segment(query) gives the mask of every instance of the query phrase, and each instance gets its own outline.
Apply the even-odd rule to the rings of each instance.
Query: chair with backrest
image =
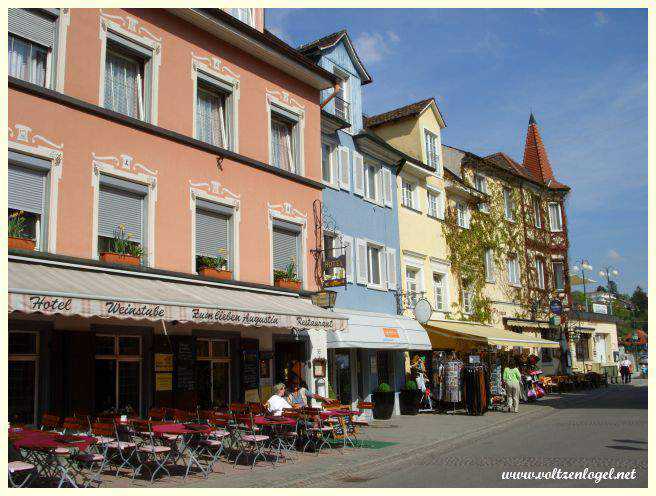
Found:
[[[12,443],[8,443],[8,475],[9,485],[13,488],[29,487],[38,476],[37,470],[35,465],[24,460],[19,450],[13,447]]]
[[[361,441],[360,445],[362,447],[365,436],[370,442],[372,439],[369,430],[370,422],[363,417],[368,413],[367,417],[373,418],[373,410],[374,406],[373,402],[359,401],[357,405],[357,408],[360,413],[357,417],[354,417],[351,421],[354,427],[356,435],[360,437]]]
[[[138,450],[139,465],[134,475],[139,474],[142,468],[146,468],[151,475],[150,482],[152,483],[156,475],[159,471],[164,471],[170,478],[170,473],[165,465],[168,461],[172,451],[171,447],[163,444],[154,435],[151,421],[135,420],[131,423],[130,432]]]
[[[306,441],[303,447],[303,453],[307,450],[308,446],[312,445],[318,457],[321,450],[326,446],[330,446],[329,440],[333,430],[333,426],[323,420],[320,415],[321,409],[308,407],[300,410],[301,418],[301,422],[306,435]]]
[[[254,457],[250,468],[253,469],[256,463],[258,458],[262,458],[265,462],[267,458],[265,452],[267,443],[271,437],[258,433],[259,430],[256,425],[252,413],[246,414],[234,414],[234,420],[237,427],[236,431],[238,438],[238,452],[233,465],[235,468],[239,459],[242,455]],[[275,463],[272,457],[272,463],[275,467]]]
[[[64,434],[73,435],[82,435],[88,433],[89,431],[88,423],[87,419],[78,417],[66,417],[63,421],[61,426]]]
[[[133,438],[131,429],[129,425],[126,425],[113,421],[114,433],[114,440],[107,444],[107,449],[111,452],[116,463],[116,477],[119,474],[121,469],[128,466],[133,472],[132,480],[137,474],[137,470],[140,464],[137,442]],[[102,422],[106,423],[107,419],[98,419]]]
[[[61,433],[61,418],[56,415],[44,413],[41,420],[41,427],[40,425],[41,430],[46,430]]]
[[[152,421],[162,421],[166,419],[167,417],[167,412],[165,408],[159,407],[153,407],[149,409],[148,415],[148,419]]]

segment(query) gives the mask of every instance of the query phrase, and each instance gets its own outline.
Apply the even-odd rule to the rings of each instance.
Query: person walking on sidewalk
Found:
[[[509,410],[515,413],[518,413],[520,394],[521,382],[521,374],[513,359],[505,368],[503,372],[503,380],[507,395]]]
[[[631,381],[630,380],[630,376],[631,374],[630,369],[632,364],[628,357],[625,357],[620,363],[620,372],[622,379],[622,384],[626,384]]]

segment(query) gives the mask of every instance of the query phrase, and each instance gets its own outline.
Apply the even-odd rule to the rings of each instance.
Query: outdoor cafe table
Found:
[[[164,423],[157,425],[152,425],[152,430],[154,434],[162,435],[167,434],[174,435],[178,435],[182,437],[182,445],[178,451],[176,447],[177,454],[175,461],[184,456],[185,452],[189,454],[189,458],[186,469],[185,478],[194,464],[199,467],[204,476],[208,477],[208,471],[202,465],[198,459],[198,451],[196,448],[199,444],[193,440],[201,436],[205,436],[210,434],[212,430],[210,426],[206,424],[192,424],[170,423]]]
[[[9,433],[9,440],[15,448],[26,453],[25,459],[34,464],[39,476],[52,477],[58,472],[60,473],[59,488],[67,481],[74,487],[78,487],[74,473],[72,478],[69,470],[79,473],[73,463],[74,455],[87,450],[91,445],[97,443],[94,437],[78,435],[64,435],[54,432],[26,429],[20,429],[10,428]],[[56,451],[62,448],[67,451]]]

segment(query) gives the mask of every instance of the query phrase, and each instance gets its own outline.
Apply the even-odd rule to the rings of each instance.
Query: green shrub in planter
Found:
[[[399,403],[401,414],[406,415],[414,415],[418,414],[421,398],[423,393],[419,390],[415,381],[409,379],[404,386],[399,395]]]
[[[403,388],[405,390],[410,390],[414,391],[418,390],[418,387],[415,381],[411,380],[408,380],[405,384]]]
[[[379,385],[377,391],[383,393],[387,393],[391,391],[391,390],[390,386],[386,383],[382,383],[380,384]]]
[[[394,409],[395,397],[395,392],[391,390],[390,386],[386,383],[381,383],[372,395],[372,399],[374,404],[373,415],[375,419],[387,419],[391,418]]]

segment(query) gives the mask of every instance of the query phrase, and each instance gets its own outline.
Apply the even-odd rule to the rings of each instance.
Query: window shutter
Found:
[[[387,285],[388,289],[396,289],[397,287],[396,257],[396,250],[388,247],[385,252],[387,265],[386,269],[387,277]]]
[[[131,235],[130,240],[138,243],[142,243],[144,239],[143,235],[144,221],[144,196],[133,192],[101,185],[99,193],[98,218],[98,236],[113,237],[115,229],[121,224],[125,225],[125,233]]]
[[[384,202],[385,206],[393,207],[393,195],[392,180],[393,180],[391,172],[388,168],[383,168],[383,190]]]
[[[364,194],[364,164],[362,155],[355,151],[353,153],[354,186],[353,190],[356,195],[363,196]]]
[[[340,172],[339,176],[340,180],[339,183],[341,188],[345,190],[350,190],[350,174],[349,153],[349,149],[345,147],[338,147],[339,160]]]
[[[196,241],[196,255],[215,257],[219,255],[222,256],[228,260],[228,265],[231,266],[231,259],[229,235],[229,226],[230,220],[227,216],[207,210],[196,209],[196,225],[195,229]]]
[[[337,186],[340,184],[340,154],[338,150],[339,149],[331,148],[330,156],[331,178],[331,184]]]
[[[346,258],[346,276],[347,282],[353,282],[354,276],[354,270],[355,252],[354,241],[353,237],[344,235],[343,234],[342,239],[345,248],[344,250]]]
[[[298,252],[298,233],[282,229],[274,228],[273,233],[273,266],[274,270],[286,270],[290,262],[294,259],[297,275],[300,279],[300,266]]]
[[[8,207],[12,209],[21,210],[32,213],[42,215],[44,211],[45,185],[46,173],[36,170],[9,164],[8,170]]]
[[[376,179],[376,196],[375,198],[376,202],[384,203],[383,178],[385,167],[381,167],[377,169],[375,181]]]
[[[367,252],[367,246],[365,241],[361,239],[356,239],[356,251],[357,281],[358,284],[366,284],[367,282],[368,267]]]
[[[55,33],[55,19],[37,11],[20,8],[10,8],[8,11],[8,28],[9,32],[46,47],[50,48],[54,45]]]

